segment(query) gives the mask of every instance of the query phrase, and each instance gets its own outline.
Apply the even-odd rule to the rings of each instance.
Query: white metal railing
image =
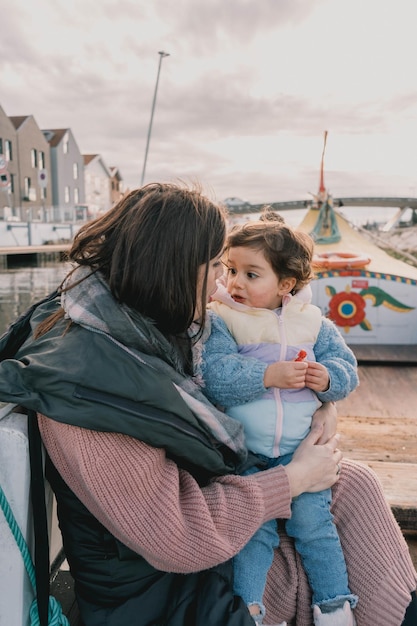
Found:
[[[13,222],[30,222],[53,223],[76,223],[87,221],[89,218],[87,205],[77,205],[72,207],[38,206],[29,206],[16,207],[12,208],[7,206],[0,208],[0,221]]]

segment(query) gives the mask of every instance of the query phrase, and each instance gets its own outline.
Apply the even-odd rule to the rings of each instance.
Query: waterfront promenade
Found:
[[[12,268],[17,265],[21,266],[23,262],[33,265],[37,265],[42,266],[45,262],[54,261],[65,261],[67,251],[68,251],[72,243],[63,243],[30,245],[12,246],[0,246],[0,270],[6,270]]]
[[[20,246],[6,246],[4,247],[0,246],[0,256],[16,255],[39,254],[60,253],[64,253],[69,250],[71,243],[57,243],[55,244],[44,244],[40,245]]]
[[[49,219],[37,219],[21,220],[18,216],[14,216],[7,219],[0,219],[0,252],[2,255],[35,253],[40,246],[41,250],[46,246],[55,245],[69,245],[81,226],[86,223],[86,219],[79,219],[76,213],[63,213],[62,215],[56,212],[56,215],[47,216]],[[31,250],[21,251],[25,248],[31,248]]]
[[[58,218],[52,221],[19,221],[0,220],[0,269],[6,269],[16,264],[21,264],[23,260],[27,261],[31,264],[38,262],[42,264],[43,260],[63,260],[75,235],[86,220],[72,220],[62,221]]]

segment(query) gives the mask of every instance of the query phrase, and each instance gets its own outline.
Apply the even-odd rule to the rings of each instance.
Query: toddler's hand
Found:
[[[283,389],[298,389],[306,386],[305,382],[308,365],[305,361],[284,361],[280,362],[278,361],[268,366],[264,375],[264,384],[266,388],[271,387],[277,387]]]
[[[327,368],[321,364],[314,361],[308,363],[308,367],[305,378],[305,386],[311,389],[316,392],[321,392],[325,391],[329,388],[330,380]]]

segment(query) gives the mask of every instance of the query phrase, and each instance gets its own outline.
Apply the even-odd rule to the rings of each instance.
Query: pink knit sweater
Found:
[[[290,517],[290,490],[285,470],[282,466],[247,477],[229,476],[220,478],[201,489],[192,477],[169,460],[162,449],[153,448],[125,435],[94,432],[40,417],[39,424],[45,446],[52,460],[66,482],[95,517],[122,542],[145,557],[153,566],[164,571],[186,573],[209,568],[234,556],[264,521],[275,518],[284,519]],[[369,469],[345,460],[340,480],[333,490],[333,511],[347,561],[351,590],[361,598],[355,613],[358,626],[400,626],[417,579],[403,536],[385,501],[379,482]],[[285,621],[295,626],[312,626],[311,598],[308,583],[299,559],[289,538],[281,532],[281,547],[277,551],[270,573],[266,592],[267,622]]]

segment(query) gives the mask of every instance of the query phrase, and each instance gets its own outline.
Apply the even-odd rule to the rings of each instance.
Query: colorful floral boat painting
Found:
[[[323,151],[319,191],[312,206],[298,228],[309,233],[315,240],[314,266],[316,279],[312,281],[313,301],[339,328],[347,342],[353,345],[376,344],[417,345],[417,268],[388,254],[355,228],[334,208],[331,196],[326,191],[323,178]]]

